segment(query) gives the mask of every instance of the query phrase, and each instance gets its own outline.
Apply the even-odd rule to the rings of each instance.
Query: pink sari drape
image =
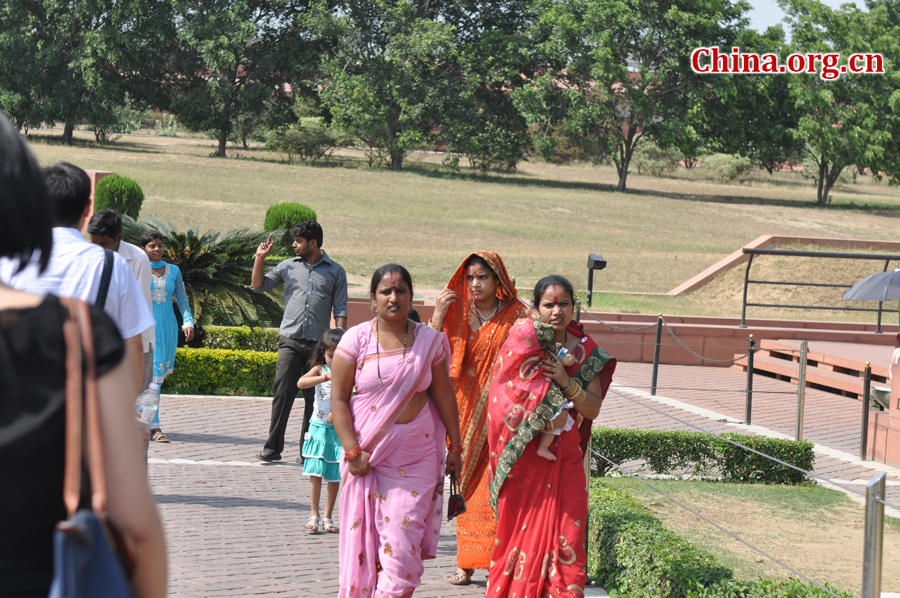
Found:
[[[393,373],[385,377],[381,385],[358,384],[358,390],[349,401],[359,447],[370,453],[371,472],[361,477],[350,476],[346,463],[340,464],[344,485],[340,500],[341,529],[340,534],[340,598],[407,597],[418,587],[424,568],[423,559],[435,558],[441,521],[445,459],[445,430],[433,401],[429,400],[419,416],[404,425],[395,423],[414,395],[429,379],[433,362],[440,354],[449,355],[447,336],[424,326],[419,326],[407,358],[382,356],[381,360],[393,359],[400,362]],[[363,365],[366,356],[360,353],[356,362]],[[358,382],[362,371],[358,366],[356,377]]]

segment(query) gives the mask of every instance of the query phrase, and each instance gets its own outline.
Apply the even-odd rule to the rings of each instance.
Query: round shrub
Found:
[[[273,205],[267,209],[264,224],[264,230],[268,232],[284,229],[290,230],[296,223],[306,220],[317,220],[316,212],[307,206],[297,203],[283,203]]]
[[[94,210],[110,209],[137,220],[144,198],[144,194],[139,184],[132,179],[116,174],[103,177],[97,184],[94,199]]]

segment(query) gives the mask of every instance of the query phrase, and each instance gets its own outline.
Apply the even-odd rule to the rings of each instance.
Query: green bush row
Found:
[[[238,395],[245,396],[270,396],[275,374],[276,353],[265,352],[215,349],[196,349],[184,347],[177,349],[176,362],[173,373],[166,378],[164,388],[165,393],[180,394]]]
[[[826,598],[832,595],[809,583],[793,579],[780,581],[766,580],[747,582],[728,579],[708,587],[704,587],[698,584],[695,588],[689,591],[685,598]],[[853,594],[840,591],[826,583],[825,585],[836,595],[848,598],[852,598]]]
[[[591,483],[588,537],[588,578],[608,591],[611,596],[627,596],[631,598],[824,598],[827,593],[808,583],[764,580],[745,582],[734,580],[732,571],[719,563],[713,555],[698,548],[669,530],[636,499],[604,484],[595,478]],[[849,598],[849,594],[835,593]]]
[[[658,598],[683,597],[698,583],[708,586],[731,577],[732,571],[718,563],[712,555],[697,548],[667,529],[635,498],[605,485],[600,480],[592,480],[589,506],[590,510],[588,536],[588,576],[597,584],[631,598]]]
[[[237,351],[277,352],[280,335],[279,328],[251,328],[246,326],[236,327],[214,326],[207,326],[203,328],[202,348],[209,349],[217,349]]]
[[[644,460],[649,469],[658,474],[678,474],[687,473],[698,477],[715,476],[727,482],[797,484],[806,481],[805,474],[704,433],[696,432],[594,428],[592,446],[595,451],[617,464],[635,460]],[[805,470],[812,470],[814,461],[813,444],[805,440],[799,442],[760,436],[725,433],[723,437]],[[595,456],[592,460],[592,471],[597,475],[606,475],[614,466]]]

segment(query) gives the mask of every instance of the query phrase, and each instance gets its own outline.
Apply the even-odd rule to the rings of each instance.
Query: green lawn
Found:
[[[720,305],[717,295],[674,298],[617,294],[624,292],[666,292],[761,234],[787,234],[900,240],[895,223],[900,215],[900,190],[865,178],[860,183],[835,189],[833,207],[815,208],[813,184],[794,173],[754,173],[747,182],[725,185],[698,179],[698,173],[677,172],[670,179],[629,175],[629,193],[613,193],[616,176],[612,167],[556,166],[537,161],[524,163],[511,175],[485,175],[465,169],[456,174],[440,167],[441,155],[413,154],[403,174],[366,168],[360,152],[345,150],[329,163],[290,166],[262,148],[230,149],[231,159],[210,159],[214,141],[198,138],[126,137],[109,147],[63,146],[38,141],[32,147],[43,165],[64,159],[86,168],[112,171],[137,179],[147,194],[142,214],[172,221],[179,227],[222,230],[247,227],[261,230],[265,209],[274,202],[297,201],[316,209],[325,230],[324,248],[352,274],[365,277],[385,261],[407,264],[420,287],[441,288],[467,253],[482,248],[499,251],[520,288],[527,288],[543,275],[557,272],[570,278],[578,289],[586,288],[586,257],[590,251],[607,257],[610,266],[595,276],[595,289],[618,292],[595,295],[595,308],[623,311],[738,315],[731,304]],[[808,317],[830,317],[817,312]]]

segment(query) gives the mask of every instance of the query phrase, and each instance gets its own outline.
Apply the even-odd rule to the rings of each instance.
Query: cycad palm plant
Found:
[[[123,240],[137,245],[141,232],[152,228],[159,232],[165,246],[163,260],[179,267],[183,277],[186,292],[195,321],[202,324],[265,326],[277,325],[282,315],[284,306],[283,293],[278,289],[262,294],[251,291],[249,287],[256,248],[270,233],[253,233],[246,229],[231,231],[224,234],[217,232],[207,232],[201,235],[195,227],[179,233],[172,223],[149,218],[138,221],[123,216]]]

